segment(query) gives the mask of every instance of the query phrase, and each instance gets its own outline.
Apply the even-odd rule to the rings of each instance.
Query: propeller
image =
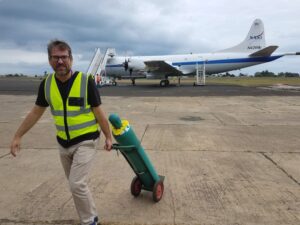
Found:
[[[126,59],[125,60],[123,64],[125,71],[127,71],[129,67],[129,59],[124,58]]]

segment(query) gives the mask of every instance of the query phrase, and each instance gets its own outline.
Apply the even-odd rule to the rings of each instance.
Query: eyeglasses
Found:
[[[56,56],[54,55],[50,57],[52,60],[58,62],[60,58],[62,61],[66,61],[71,57],[68,55]]]

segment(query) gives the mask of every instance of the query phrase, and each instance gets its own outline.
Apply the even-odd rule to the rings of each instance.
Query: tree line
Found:
[[[298,73],[286,72],[274,73],[267,70],[263,70],[265,71],[257,72],[252,76],[257,77],[300,77],[300,74]],[[251,75],[240,73],[239,74],[239,75],[232,74],[228,72],[224,73],[226,74],[222,74],[218,76],[225,77],[248,77]]]

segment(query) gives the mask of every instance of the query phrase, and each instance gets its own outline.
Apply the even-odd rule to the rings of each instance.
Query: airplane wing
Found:
[[[165,61],[161,60],[153,60],[149,61],[144,61],[145,64],[147,68],[147,70],[156,73],[162,73],[175,76],[182,76],[183,74],[182,72],[171,65]]]
[[[264,57],[269,56],[279,47],[277,46],[270,46],[266,47],[249,55],[251,57]]]

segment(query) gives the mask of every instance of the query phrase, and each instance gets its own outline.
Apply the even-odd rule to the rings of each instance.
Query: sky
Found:
[[[116,49],[117,54],[129,56],[138,55],[157,55],[195,53],[208,53],[234,46],[244,40],[252,23],[256,18],[260,18],[264,24],[267,45],[279,45],[275,53],[300,52],[300,0],[266,0],[254,1],[232,0],[212,0],[208,1],[190,0],[55,0],[0,0],[0,74],[19,73],[30,75],[43,75],[45,71],[51,72],[51,68],[48,64],[47,51],[47,45],[51,39],[61,39],[67,41],[72,47],[74,60],[73,69],[86,72],[96,48],[99,47],[104,52],[106,48],[111,47]],[[275,73],[282,72],[293,72],[300,73],[300,56],[286,56],[272,62],[240,70],[234,73],[245,73],[250,75],[258,71],[267,70]]]

